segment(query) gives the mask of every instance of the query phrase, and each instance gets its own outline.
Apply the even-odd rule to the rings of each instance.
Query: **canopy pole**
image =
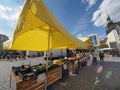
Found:
[[[47,83],[48,80],[47,79],[48,67],[49,53],[50,51],[50,33],[51,35],[50,30],[49,28],[48,35],[48,43],[47,56],[46,69],[46,77],[45,86],[45,90],[47,90],[48,82]]]
[[[61,56],[63,56],[63,52],[61,48]]]

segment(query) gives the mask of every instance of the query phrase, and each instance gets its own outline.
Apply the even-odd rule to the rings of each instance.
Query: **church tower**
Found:
[[[106,27],[107,27],[114,24],[113,23],[113,22],[108,14],[107,13],[106,23]]]
[[[113,22],[108,14],[107,13],[106,22],[106,32],[108,40],[108,44],[109,48],[113,48],[117,50],[120,50],[120,22]]]
[[[110,33],[112,30],[114,26],[114,22],[111,20],[110,16],[106,13],[107,14],[106,23],[106,34]]]

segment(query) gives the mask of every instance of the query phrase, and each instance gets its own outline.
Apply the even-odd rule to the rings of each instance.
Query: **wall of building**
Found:
[[[116,29],[113,29],[110,33],[109,32],[107,36],[108,38],[108,44],[109,48],[117,48],[118,47],[119,49],[120,41],[120,36],[118,34]]]
[[[67,50],[51,50],[50,52],[52,53],[52,57],[65,56],[67,56]],[[44,58],[46,56],[46,52],[44,52]],[[49,56],[50,56],[50,55],[49,54]]]
[[[6,35],[4,35],[0,34],[0,55],[2,53],[3,49],[3,42],[9,39]]]
[[[115,36],[115,32],[117,31],[113,30],[109,33],[108,32],[107,39],[108,37],[108,42],[116,42],[117,41]]]
[[[44,53],[43,52],[39,52],[31,51],[27,51],[26,55],[27,53],[27,56],[40,56]]]
[[[108,39],[108,46],[111,48],[119,49],[120,51],[120,22],[113,22],[109,16],[106,18],[107,22],[106,28],[106,32]]]

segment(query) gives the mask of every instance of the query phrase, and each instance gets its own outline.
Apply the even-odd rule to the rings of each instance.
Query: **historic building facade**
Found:
[[[3,42],[9,39],[8,36],[1,34],[0,35],[0,55],[3,49]]]
[[[106,32],[108,40],[108,44],[109,48],[119,49],[120,51],[120,22],[113,22],[109,16],[107,16],[107,17],[106,21],[107,19],[106,27]]]

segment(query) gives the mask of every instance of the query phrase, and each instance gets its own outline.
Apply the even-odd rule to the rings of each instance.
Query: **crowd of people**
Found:
[[[109,55],[112,57],[120,57],[120,51],[116,50],[111,50],[110,52],[109,50]]]
[[[97,51],[91,51],[93,52],[89,52],[89,60],[92,60],[93,62],[93,64],[97,65],[97,60],[100,60],[102,63],[104,60],[104,58],[106,53],[103,51],[95,52]],[[111,50],[113,51],[108,51],[110,52],[106,54],[109,54],[110,57],[120,57],[120,52],[116,50]]]
[[[89,60],[92,60],[93,62],[93,64],[97,65],[98,55],[100,60],[100,61],[104,61],[104,54],[101,50],[99,53],[95,52],[90,52],[89,55]]]

